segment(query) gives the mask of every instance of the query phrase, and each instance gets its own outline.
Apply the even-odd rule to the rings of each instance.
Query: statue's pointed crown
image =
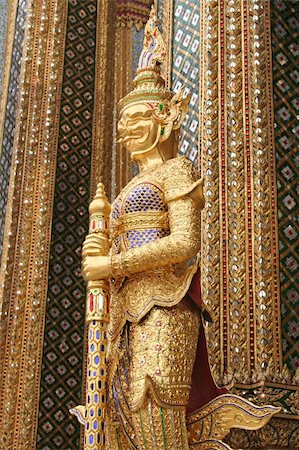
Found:
[[[149,19],[145,27],[144,36],[143,49],[140,56],[136,76],[133,82],[134,88],[132,91],[119,102],[121,110],[132,104],[145,103],[152,105],[153,107],[165,99],[168,99],[172,97],[171,92],[167,91],[165,87],[165,81],[162,76],[161,69],[161,64],[165,61],[166,53],[166,46],[157,24],[158,20],[157,18],[156,7],[153,5],[151,10]]]

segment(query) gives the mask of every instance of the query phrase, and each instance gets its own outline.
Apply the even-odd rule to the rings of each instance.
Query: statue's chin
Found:
[[[156,144],[155,144],[149,147],[145,148],[142,148],[140,145],[140,148],[136,147],[128,150],[130,153],[132,159],[137,159],[142,156],[147,154],[153,150],[156,146]],[[132,146],[133,148],[133,145]]]
[[[132,160],[138,160],[142,159],[142,157],[149,153],[152,149],[153,148],[148,148],[150,149],[141,149],[130,151],[130,155]]]

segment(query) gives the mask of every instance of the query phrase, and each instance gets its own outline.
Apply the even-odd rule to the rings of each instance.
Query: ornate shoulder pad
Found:
[[[199,209],[203,208],[205,202],[203,192],[203,179],[198,179],[196,170],[190,160],[188,160],[185,156],[181,156],[169,161],[166,171],[166,175],[164,184],[165,188],[164,195],[167,203],[188,196],[193,199]]]

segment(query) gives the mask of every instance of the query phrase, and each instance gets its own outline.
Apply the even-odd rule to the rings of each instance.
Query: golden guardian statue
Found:
[[[210,373],[203,329],[197,254],[200,246],[200,212],[204,205],[203,185],[190,161],[185,156],[178,156],[177,133],[187,111],[189,99],[180,91],[174,94],[167,90],[161,72],[161,65],[165,59],[166,48],[158,28],[154,7],[145,29],[144,45],[132,91],[120,103],[120,116],[118,124],[119,139],[139,166],[139,172],[121,192],[112,205],[110,217],[110,233],[111,247],[109,255],[96,250],[102,246],[99,233],[89,233],[83,247],[83,274],[88,284],[105,279],[110,279],[110,314],[108,330],[107,374],[104,397],[106,401],[101,413],[105,420],[106,446],[89,446],[94,448],[154,450],[159,449],[188,449],[190,444],[196,449],[229,448],[221,440],[232,426],[254,429],[263,425],[278,409],[270,407],[258,407],[217,387]]]

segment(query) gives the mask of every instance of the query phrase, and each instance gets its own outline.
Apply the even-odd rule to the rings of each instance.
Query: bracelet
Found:
[[[112,254],[110,255],[108,264],[111,277],[115,277],[116,278],[123,275],[122,258],[122,253],[118,254]]]

